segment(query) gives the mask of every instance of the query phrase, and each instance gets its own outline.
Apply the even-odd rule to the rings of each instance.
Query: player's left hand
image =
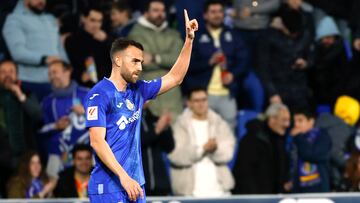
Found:
[[[185,24],[186,30],[186,34],[187,38],[191,39],[191,40],[195,38],[195,31],[199,30],[198,29],[198,23],[196,19],[189,20],[188,14],[186,9],[184,9]]]
[[[142,198],[144,197],[142,189],[139,184],[139,183],[135,181],[135,180],[128,176],[124,176],[126,177],[120,177],[120,180],[121,184],[127,193],[130,200],[136,202],[139,197]]]

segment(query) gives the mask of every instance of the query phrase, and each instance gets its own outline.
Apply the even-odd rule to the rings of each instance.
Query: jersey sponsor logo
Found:
[[[128,99],[126,99],[125,103],[126,101],[126,107],[131,111],[133,111],[135,107],[135,105]]]
[[[92,107],[88,107],[87,110],[87,120],[98,120],[98,106],[90,106]]]
[[[143,82],[148,84],[154,82],[156,82],[158,80],[156,79],[152,80],[143,80]]]
[[[137,110],[130,118],[126,118],[124,115],[122,116],[121,117],[116,123],[119,127],[120,130],[124,130],[128,124],[132,123],[139,119],[140,115],[140,110]]]
[[[92,100],[97,96],[99,96],[99,94],[94,94],[88,99]]]

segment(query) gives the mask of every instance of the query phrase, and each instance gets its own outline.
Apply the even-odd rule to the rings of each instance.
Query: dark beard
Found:
[[[135,83],[137,82],[132,79],[132,75],[131,74],[123,73],[125,74],[121,74],[121,75],[126,82],[129,83]]]
[[[34,13],[37,15],[39,15],[43,13],[44,11],[44,9],[40,9],[36,7],[34,7],[30,5],[29,4],[29,9]]]

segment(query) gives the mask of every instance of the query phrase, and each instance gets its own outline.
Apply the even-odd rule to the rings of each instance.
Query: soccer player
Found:
[[[145,184],[141,157],[140,136],[141,110],[145,101],[154,98],[158,95],[170,90],[181,83],[187,71],[189,65],[193,40],[195,36],[195,32],[198,28],[198,22],[194,19],[190,21],[186,10],[184,10],[186,33],[186,37],[184,45],[178,58],[170,71],[163,77],[149,81],[137,80],[142,69],[143,55],[143,49],[142,45],[134,41],[122,39],[117,39],[112,45],[110,53],[112,64],[112,69],[111,76],[100,81],[88,94],[86,108],[87,113],[86,120],[86,125],[89,129],[91,145],[96,153],[96,164],[90,178],[88,189],[89,198],[91,202],[122,203],[133,201],[134,202],[146,202],[145,197],[144,184]]]

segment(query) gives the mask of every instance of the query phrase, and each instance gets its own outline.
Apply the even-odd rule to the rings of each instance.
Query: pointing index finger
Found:
[[[184,9],[184,11],[185,23],[188,23],[189,21],[189,19],[188,14],[186,9]]]

